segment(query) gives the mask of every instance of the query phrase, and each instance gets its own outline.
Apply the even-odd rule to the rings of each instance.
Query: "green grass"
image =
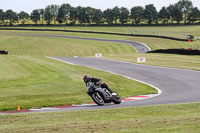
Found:
[[[200,36],[199,29],[200,31],[200,26],[198,25],[196,26],[154,26],[136,27],[127,27],[129,26],[121,27],[109,27],[103,26],[96,27],[84,26],[70,26],[54,27],[50,26],[44,27],[37,26],[39,27],[15,27],[18,28],[27,28],[32,29],[30,28],[43,29],[51,29],[68,30],[72,30],[87,31],[91,31],[108,32],[119,33],[136,34],[154,35],[160,35],[176,37],[181,38],[186,38],[186,33],[191,34],[195,36],[195,39]]]
[[[85,103],[92,102],[91,98],[86,94],[86,88],[84,83],[82,80],[83,75],[88,73],[93,76],[101,78],[103,81],[108,83],[111,88],[119,93],[122,98],[129,96],[139,95],[153,93],[158,93],[153,88],[143,84],[115,75],[109,73],[83,67],[79,66],[75,66],[43,57],[17,56],[0,56],[1,65],[6,67],[0,67],[0,73],[5,73],[3,77],[1,77],[0,82],[0,111],[7,110],[16,110],[18,103],[22,109],[35,108],[47,107],[59,105],[67,105]],[[8,69],[12,69],[12,71],[7,71]],[[120,83],[117,81],[121,81]]]
[[[129,54],[109,55],[109,54],[104,56],[103,58],[108,59],[118,60],[127,62],[136,63],[137,63],[137,57],[144,57],[146,58],[146,62],[141,64],[156,66],[168,67],[179,68],[185,69],[196,70],[200,71],[200,56],[192,56],[184,55],[166,54],[153,54],[147,53],[149,54]]]
[[[0,115],[0,132],[8,133],[13,132],[21,132],[19,133],[32,132],[37,133],[42,132],[46,133],[47,132],[61,133],[65,132],[72,133],[76,132],[89,133],[87,132],[104,133],[106,132],[111,133],[147,133],[145,132],[152,133],[199,133],[200,129],[200,112],[199,114],[200,107],[200,103],[191,103],[189,104],[160,105],[155,106],[135,107],[112,109],[99,110],[81,111],[60,112],[44,113],[36,113],[20,114],[4,115]]]
[[[135,49],[129,45],[123,44],[124,43],[110,42],[105,42],[97,41],[83,40],[73,39],[49,37],[23,36],[18,36],[16,35],[17,33],[10,35],[4,34],[5,32],[0,31],[0,49],[7,50],[9,51],[9,54],[14,55],[21,55],[42,56],[65,56],[70,57],[77,56],[81,57],[86,56],[94,56],[95,54],[100,52],[104,54],[108,54],[114,53],[112,54],[127,53],[136,53]],[[30,34],[34,34],[34,32],[26,32]],[[9,33],[11,32],[7,32],[5,33]]]
[[[19,36],[14,35],[16,34],[36,34],[57,35],[75,36],[82,37],[98,38],[103,39],[110,39],[123,40],[136,41],[144,43],[148,45],[152,50],[161,49],[180,48],[184,48],[186,49],[191,48],[196,49],[200,49],[200,41],[196,40],[192,42],[188,42],[176,41],[165,39],[152,38],[144,37],[136,37],[122,36],[112,35],[94,34],[77,33],[73,33],[67,32],[68,33],[62,32],[40,32],[34,31],[36,32],[30,31],[0,31],[0,37],[3,38],[6,36],[7,37],[5,38],[10,37],[10,40],[14,41],[12,37],[19,38]],[[89,41],[92,46],[96,44],[98,45],[98,44],[102,46],[99,47],[103,47],[101,44],[106,44],[104,45],[109,46],[117,43],[105,42]],[[66,40],[66,39],[58,38],[47,38],[47,40],[55,40],[56,42],[55,44],[59,43],[61,39],[62,40]],[[71,40],[71,41],[76,42],[76,41],[80,44],[84,44],[84,42],[89,42],[86,40]],[[44,39],[46,37],[39,38],[41,37],[29,37],[33,39],[36,38]],[[102,53],[104,48],[102,49],[98,49],[98,53],[100,50]],[[43,40],[39,40],[38,42],[34,42],[34,43],[38,43]],[[5,43],[1,41],[0,46],[1,47],[2,47],[1,44]],[[126,53],[128,52],[127,48],[125,52],[124,50],[124,54],[126,51]],[[22,40],[26,38],[27,37],[21,37],[23,38]],[[134,51],[130,50],[129,53]],[[130,45],[128,48],[130,49]],[[68,40],[70,41],[70,39],[67,39]],[[15,34],[13,35],[10,34]],[[111,45],[106,45],[109,44]],[[119,51],[118,54],[120,53]],[[15,42],[16,44],[16,41]],[[79,50],[79,47],[78,48]]]

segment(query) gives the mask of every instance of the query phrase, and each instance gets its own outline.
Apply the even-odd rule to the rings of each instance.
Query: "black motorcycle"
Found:
[[[120,96],[115,92],[112,93],[105,88],[101,88],[100,86],[95,86],[93,83],[89,82],[87,86],[88,86],[88,90],[87,91],[88,95],[92,97],[93,101],[98,105],[102,106],[106,103],[110,103],[112,102],[116,104],[120,104],[121,102]]]

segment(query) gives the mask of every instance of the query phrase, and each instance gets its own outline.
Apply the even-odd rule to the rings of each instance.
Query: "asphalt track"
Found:
[[[56,109],[48,108],[41,110],[35,110],[35,112],[40,112],[63,111],[86,110],[97,109],[116,108],[127,107],[142,106],[151,105],[168,104],[183,103],[200,102],[200,71],[197,71],[181,69],[161,67],[144,65],[136,64],[132,63],[122,62],[97,58],[77,58],[57,57],[51,57],[49,58],[64,62],[75,65],[86,66],[92,68],[109,72],[120,75],[140,81],[146,83],[160,89],[160,94],[154,97],[148,99],[126,102],[122,103],[118,105],[110,104],[104,106],[90,105],[74,107],[64,108],[60,108]]]
[[[155,97],[149,99],[130,102],[124,103],[119,105],[115,105],[115,107],[141,106],[147,105],[166,104],[181,103],[196,102],[200,102],[200,71],[187,70],[183,69],[170,68],[151,66],[137,64],[131,63],[122,62],[110,60],[101,59],[93,58],[72,58],[58,57],[54,57],[54,59],[60,60],[65,62],[83,66],[85,66],[97,69],[103,70],[117,74],[134,79],[147,83],[156,87],[157,88],[159,88],[162,92],[161,94]],[[104,108],[109,108],[105,106]]]

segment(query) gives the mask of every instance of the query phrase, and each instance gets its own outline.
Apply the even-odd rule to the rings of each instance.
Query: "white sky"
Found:
[[[148,4],[154,4],[157,9],[158,10],[159,10],[164,6],[169,6],[169,4],[173,4],[178,2],[180,0],[0,0],[0,9],[2,9],[5,11],[9,9],[11,9],[16,12],[19,13],[20,11],[24,11],[28,13],[30,13],[35,9],[44,8],[48,5],[55,4],[60,5],[64,3],[68,3],[72,6],[75,7],[80,6],[85,7],[90,6],[99,9],[104,10],[108,8],[112,8],[116,6],[121,7],[126,7],[129,9],[130,9],[134,6],[143,6],[143,7]],[[199,8],[200,10],[200,0],[190,0],[192,1],[194,6]]]

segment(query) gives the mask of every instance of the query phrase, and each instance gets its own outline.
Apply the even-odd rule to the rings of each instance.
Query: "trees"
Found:
[[[158,13],[153,4],[146,5],[145,8],[138,6],[132,7],[130,11],[124,7],[119,8],[118,5],[111,9],[107,9],[103,11],[90,7],[80,7],[82,6],[75,7],[71,7],[71,5],[63,3],[61,6],[57,5],[48,5],[45,9],[41,9],[33,10],[30,16],[31,20],[37,24],[39,20],[43,25],[45,20],[49,25],[53,21],[55,25],[57,20],[60,24],[64,23],[68,24],[70,19],[72,25],[77,22],[80,24],[87,24],[85,23],[94,24],[92,23],[100,24],[105,22],[109,24],[116,24],[118,23],[123,24],[128,23],[132,19],[132,24],[136,23],[136,25],[140,24],[142,20],[150,24],[154,23],[158,24],[158,20],[162,21],[163,24],[169,23],[171,21],[172,25],[175,20],[179,24],[183,19],[185,23],[193,23],[198,20],[200,20],[200,12],[197,7],[193,8],[192,0],[179,0],[177,3],[169,5],[168,7],[163,7]],[[0,9],[0,24],[4,23],[4,22],[12,24],[19,19],[24,25],[29,18],[28,14],[22,11],[18,14],[12,10],[8,10],[4,13],[2,9]]]
[[[120,23],[123,24],[128,22],[129,14],[129,10],[127,8],[123,7],[121,7],[120,10],[120,16],[119,14]]]
[[[80,24],[81,24],[85,23],[83,24],[88,23],[90,22],[89,13],[88,9],[85,7],[81,7],[79,6],[75,9],[77,9],[77,18]]]
[[[37,24],[40,19],[40,14],[38,10],[33,10],[31,14],[31,17],[30,17],[32,21],[36,23]]]
[[[188,22],[191,23],[192,22],[193,23],[198,20],[200,20],[200,10],[196,7],[194,8],[192,8],[190,13],[189,11],[188,18]]]
[[[85,11],[86,16],[88,19],[87,20],[90,25],[93,21],[94,15],[94,11],[97,10],[91,7],[86,7],[86,13]]]
[[[70,15],[70,21],[73,23],[71,24],[75,24],[75,23],[78,19],[78,14],[76,8],[72,7],[71,7],[70,11],[69,15],[70,13],[69,17]]]
[[[59,7],[58,5],[50,5],[50,12],[53,17],[54,23],[55,25],[56,23],[56,19],[58,15],[58,11]]]
[[[152,24],[152,22],[156,22],[154,21],[158,20],[158,14],[156,9],[154,5],[152,4],[148,4],[150,5],[146,5],[144,11],[144,17],[147,19],[148,23],[148,24]]]
[[[114,7],[112,10],[113,18],[115,22],[116,25],[117,23],[118,18],[119,20],[120,14],[120,8],[118,8],[118,6]]]
[[[178,4],[177,2],[177,7],[182,11],[184,22],[185,24],[188,20],[188,17],[193,7],[193,5],[191,1],[189,0],[179,0]]]
[[[159,12],[159,17],[165,25],[166,21],[167,23],[170,18],[170,15],[168,9],[167,11],[166,7],[162,7],[162,8]]]
[[[144,8],[140,6],[135,6],[137,7],[132,7],[131,10],[131,17],[135,22],[137,25],[142,21],[140,20],[144,18]]]
[[[179,24],[181,23],[179,22],[183,20],[183,14],[181,8],[179,4],[176,4],[172,6],[173,16],[174,20],[177,21],[178,25]]]
[[[64,22],[68,23],[68,18],[70,15],[70,11],[72,7],[68,4],[62,4],[58,9],[57,20],[59,23],[63,23]]]
[[[92,21],[96,23],[97,24],[98,24],[102,23],[103,13],[100,9],[95,9],[93,13],[93,16]]]
[[[4,19],[5,17],[4,13],[2,9],[0,9],[0,19],[1,23],[4,23]]]
[[[21,20],[22,24],[26,24],[25,23],[29,18],[29,14],[23,11],[21,11],[18,15],[19,19]]]
[[[112,13],[112,9],[107,9],[103,11],[103,15],[105,19],[108,24],[113,24],[114,18],[113,14]]]
[[[44,16],[45,12],[44,9],[39,9],[40,19],[42,19],[42,24],[44,24]]]
[[[17,13],[11,10],[7,10],[5,13],[5,19],[8,19],[10,23],[10,25],[14,24],[12,23],[18,20]]]
[[[44,11],[45,11],[44,16],[45,21],[46,19],[48,26],[50,24],[53,19],[54,15],[53,17],[53,14],[51,10],[51,6],[47,6]]]

